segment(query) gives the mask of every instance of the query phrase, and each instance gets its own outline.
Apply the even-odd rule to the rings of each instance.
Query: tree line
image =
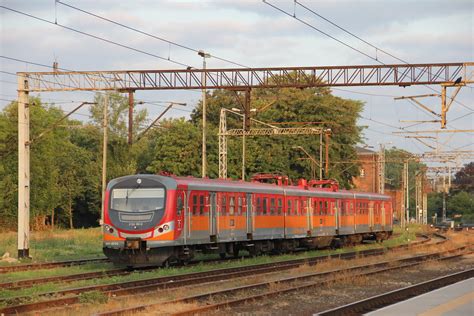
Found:
[[[89,119],[83,120],[69,118],[39,139],[34,138],[63,116],[64,112],[57,104],[45,102],[38,97],[30,97],[31,139],[31,222],[33,229],[56,227],[68,228],[97,226],[100,215],[101,199],[102,130],[104,94],[96,94],[94,104],[89,109]],[[167,172],[182,176],[201,176],[201,162],[202,104],[198,103],[188,118],[182,117],[165,119],[143,136],[143,131],[153,119],[137,104],[134,114],[134,143],[130,146],[127,141],[128,119],[128,97],[112,92],[109,96],[109,139],[108,143],[107,180],[129,174]],[[305,122],[309,126],[322,126],[332,130],[329,153],[330,162],[357,160],[355,145],[362,142],[362,127],[357,126],[357,120],[363,107],[363,102],[335,97],[328,88],[312,88],[304,89],[284,88],[280,89],[253,89],[251,96],[251,107],[256,109],[251,116],[261,121],[284,127],[290,122]],[[299,135],[295,136],[264,136],[246,137],[246,177],[259,172],[276,172],[288,175],[292,179],[311,178],[311,161],[300,151],[293,148],[300,145],[318,161],[320,144],[318,135]],[[0,225],[0,229],[15,229],[17,219],[17,104],[13,102],[0,111]],[[220,108],[240,108],[239,93],[223,90],[215,90],[207,94],[207,127],[208,177],[218,178],[218,133]],[[242,137],[228,137],[228,177],[239,179],[241,175]],[[360,167],[356,164],[330,163],[329,177],[338,180],[342,187],[348,188],[352,187],[352,178],[358,175]],[[227,120],[228,129],[242,127],[241,117],[229,114]]]

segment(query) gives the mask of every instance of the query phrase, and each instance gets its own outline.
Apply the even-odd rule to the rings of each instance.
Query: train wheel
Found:
[[[234,246],[233,251],[233,256],[234,258],[238,258],[239,254],[239,250],[241,250],[236,246]]]

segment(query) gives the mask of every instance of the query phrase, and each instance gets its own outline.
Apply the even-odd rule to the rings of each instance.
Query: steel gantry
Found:
[[[87,71],[19,72],[18,77],[18,227],[18,254],[20,258],[29,256],[30,169],[30,125],[28,94],[32,92],[85,91],[117,91],[129,94],[129,117],[133,117],[133,93],[139,90],[217,89],[225,89],[245,92],[246,96],[243,106],[244,114],[246,115],[245,130],[250,128],[250,90],[254,88],[275,88],[294,87],[298,88],[342,86],[379,86],[439,85],[468,84],[474,82],[467,79],[474,66],[473,61],[464,63],[401,64],[385,65],[334,66],[298,67],[260,68],[197,69],[153,70]],[[129,143],[132,138],[131,118],[129,124]]]

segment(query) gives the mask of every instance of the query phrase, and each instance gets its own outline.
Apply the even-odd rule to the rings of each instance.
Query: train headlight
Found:
[[[163,228],[165,231],[169,230],[169,225],[165,224],[163,227]]]
[[[160,227],[158,230],[159,233],[162,233],[163,232],[163,228]]]
[[[115,230],[111,227],[108,228],[109,233],[111,233],[111,235],[114,231]]]

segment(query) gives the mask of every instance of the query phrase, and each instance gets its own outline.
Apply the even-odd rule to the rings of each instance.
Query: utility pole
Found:
[[[128,144],[131,145],[132,145],[133,141],[133,121],[134,101],[134,92],[133,90],[129,90],[128,92],[129,96],[128,121]]]
[[[442,222],[445,223],[446,221],[446,195],[447,191],[446,182],[446,174],[444,171],[443,176],[443,195],[442,212]]]
[[[422,196],[423,200],[423,224],[426,225],[427,223],[427,193],[426,194],[423,190],[423,198]]]
[[[409,160],[407,159],[405,164],[406,166],[405,170],[406,176],[406,221],[408,225],[410,221],[409,202],[409,197],[410,199],[409,192]]]
[[[30,228],[29,224],[30,212],[30,135],[29,123],[30,119],[29,106],[28,77],[25,75],[18,75],[18,231],[17,238],[18,258],[29,258],[29,244]]]
[[[323,146],[322,141],[323,143],[323,136],[321,132],[320,136],[320,140],[319,155],[320,156],[319,159],[319,177],[321,181],[323,178]]]
[[[422,173],[418,172],[415,177],[415,195],[416,215],[416,223],[421,224],[423,220],[423,216],[422,195]]]
[[[246,167],[245,169],[246,147],[246,139],[245,132],[242,135],[242,181],[245,181],[245,173]],[[243,127],[242,127],[244,131],[246,130],[246,116],[245,111],[243,115]]]
[[[107,185],[106,180],[107,154],[108,132],[108,106],[109,96],[107,93],[104,95],[103,118],[103,144],[102,167],[102,203],[101,214],[100,225],[103,225],[104,221],[105,198],[106,186]]]
[[[207,113],[206,104],[206,58],[210,58],[211,55],[201,50],[197,54],[203,58],[203,70],[201,74],[202,94],[202,178],[205,178],[207,175],[207,168],[206,137],[206,131],[207,127],[206,120],[206,111]]]
[[[381,143],[380,146],[380,150],[378,158],[379,158],[379,162],[378,167],[379,165],[379,169],[378,176],[379,174],[378,189],[378,193],[383,194],[384,194],[385,178],[385,144]]]
[[[325,134],[325,152],[326,156],[325,159],[325,175],[326,179],[329,179],[329,149],[330,135],[331,131],[330,129],[326,129]]]

